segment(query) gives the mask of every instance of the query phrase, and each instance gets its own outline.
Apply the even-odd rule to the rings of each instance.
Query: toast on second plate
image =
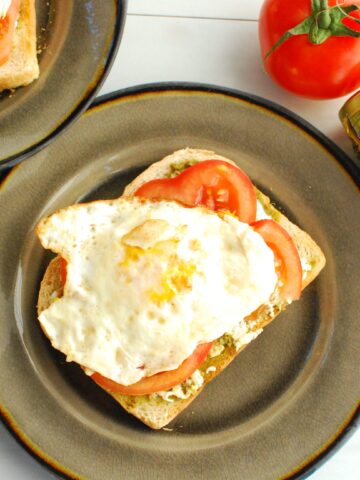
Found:
[[[4,64],[0,65],[0,91],[7,89],[14,89],[20,86],[24,86],[29,84],[39,76],[39,67],[37,58],[36,35],[36,23],[35,0],[21,0],[19,14],[15,29],[10,57]]]

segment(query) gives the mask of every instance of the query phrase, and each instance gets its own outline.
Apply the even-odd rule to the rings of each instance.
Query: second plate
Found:
[[[0,170],[15,165],[45,146],[75,120],[87,106],[100,87],[109,70],[119,45],[126,14],[126,0],[114,0],[103,2],[95,0],[78,0],[74,1],[54,0],[36,0],[37,28],[37,46],[39,53],[40,77],[30,85],[0,94]]]

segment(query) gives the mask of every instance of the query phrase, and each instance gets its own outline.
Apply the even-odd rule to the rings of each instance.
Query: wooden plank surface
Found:
[[[215,18],[248,19],[256,20],[263,0],[129,0],[128,13],[133,14],[158,15],[173,16]]]

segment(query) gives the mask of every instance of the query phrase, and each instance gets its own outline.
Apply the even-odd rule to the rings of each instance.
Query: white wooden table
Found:
[[[238,89],[268,98],[290,109],[306,119],[334,141],[352,157],[355,157],[350,144],[338,120],[337,113],[345,99],[326,101],[309,101],[295,97],[276,86],[265,74],[261,65],[257,35],[257,20],[262,0],[129,0],[128,15],[122,43],[111,72],[100,93],[107,93],[121,88],[150,82],[167,81],[186,81],[210,83]],[[45,480],[53,477],[21,448],[0,423],[0,480]],[[360,429],[331,459],[311,476],[311,480],[360,480]]]

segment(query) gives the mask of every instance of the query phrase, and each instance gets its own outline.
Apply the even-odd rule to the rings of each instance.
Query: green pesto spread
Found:
[[[194,159],[192,160],[190,159],[185,161],[172,164],[170,167],[170,170],[166,176],[166,178],[173,178],[180,174],[181,173],[186,169],[198,163],[198,161]]]

